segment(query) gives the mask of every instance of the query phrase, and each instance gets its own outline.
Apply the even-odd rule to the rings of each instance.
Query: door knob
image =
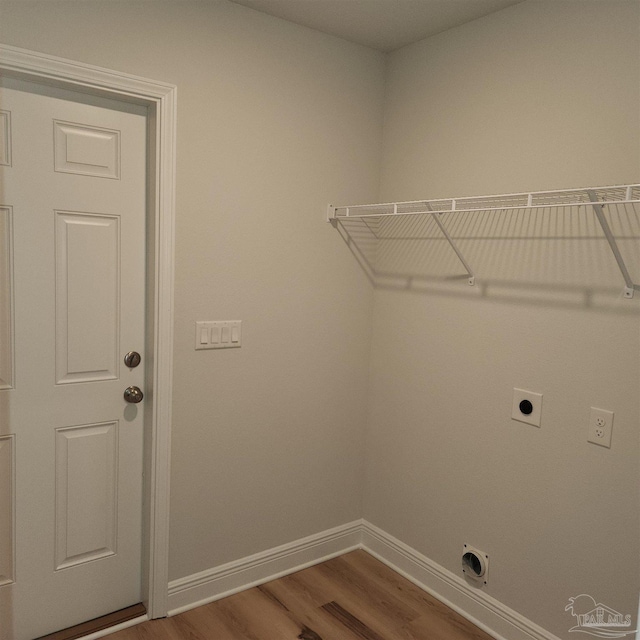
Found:
[[[137,403],[141,402],[144,396],[142,392],[139,387],[135,386],[130,386],[125,389],[124,394],[124,398],[126,402],[131,403]]]

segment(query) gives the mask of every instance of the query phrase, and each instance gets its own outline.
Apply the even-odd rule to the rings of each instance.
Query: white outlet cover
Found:
[[[607,448],[611,447],[612,430],[614,418],[614,412],[592,407],[590,409],[590,418],[589,425],[588,442]]]
[[[514,388],[513,393],[512,413],[511,416],[513,420],[519,421],[533,426],[540,427],[541,423],[542,403],[543,396],[542,394],[516,388]],[[531,412],[527,414],[521,408],[521,402],[526,401],[531,402]]]

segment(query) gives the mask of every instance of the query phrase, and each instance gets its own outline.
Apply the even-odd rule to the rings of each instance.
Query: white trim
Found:
[[[364,520],[359,520],[260,553],[173,581],[169,585],[169,615],[175,615],[292,573],[357,549],[363,549],[458,613],[497,640],[559,640],[559,638],[477,588],[467,584],[463,577],[455,574],[434,562],[384,531]]]
[[[169,584],[169,615],[174,615],[278,578],[360,548],[362,521],[358,520],[242,559],[174,581]]]
[[[174,233],[175,187],[176,93],[175,86],[77,62],[0,44],[0,74],[114,99],[144,105],[149,108],[149,118],[155,129],[155,140],[152,134],[149,139],[154,147],[154,206],[152,210],[155,246],[153,327],[152,392],[148,396],[147,410],[151,413],[151,436],[149,465],[150,481],[148,492],[150,511],[148,515],[148,547],[147,604],[149,617],[163,617],[167,611],[170,427],[171,421]]]
[[[487,594],[467,584],[463,578],[451,572],[387,533],[363,520],[362,531],[362,548],[461,615],[497,640],[560,640],[559,638]]]
[[[0,43],[0,70],[2,74],[79,91],[146,105],[162,101],[175,92],[175,86],[100,67],[23,49]]]

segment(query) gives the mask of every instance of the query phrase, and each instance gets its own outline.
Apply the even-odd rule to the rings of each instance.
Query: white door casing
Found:
[[[147,318],[147,349],[149,364],[146,383],[145,450],[146,494],[143,596],[150,617],[166,616],[167,600],[168,509],[168,480],[172,355],[174,182],[175,170],[175,87],[0,44],[0,75],[19,78],[147,106],[149,115],[149,171],[147,225],[148,281]],[[13,579],[15,542],[13,527],[6,523],[15,522],[15,436],[0,437],[0,539],[0,585]],[[4,256],[11,256],[11,208],[5,206],[0,213],[0,243],[4,243]],[[101,441],[106,447],[112,446],[113,428],[109,423],[93,425],[95,442]],[[0,359],[0,387],[12,386],[14,363],[7,357]],[[58,456],[68,455],[68,444],[80,434],[70,430],[58,432]],[[13,319],[11,313],[0,314],[0,339],[12,335]],[[0,261],[0,278],[6,278],[12,260]],[[13,292],[3,291],[3,308],[12,308],[7,299]],[[0,143],[0,162],[8,163],[5,150]],[[59,225],[65,226],[69,221],[61,211]],[[0,113],[0,126],[8,118]],[[84,222],[97,222],[85,217]]]

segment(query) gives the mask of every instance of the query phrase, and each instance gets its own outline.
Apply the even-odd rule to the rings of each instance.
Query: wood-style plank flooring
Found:
[[[151,621],[110,635],[108,640],[493,640],[488,635],[364,551],[356,551],[170,618]]]

